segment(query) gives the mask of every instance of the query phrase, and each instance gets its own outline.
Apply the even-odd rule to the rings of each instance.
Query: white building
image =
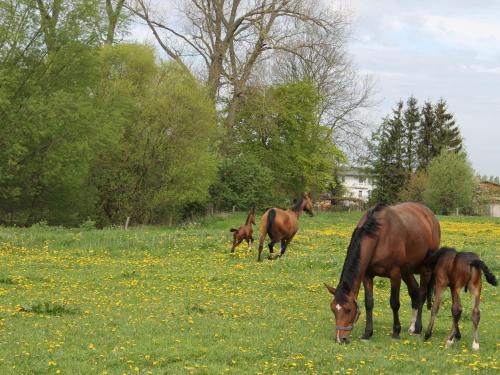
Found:
[[[345,197],[354,198],[358,199],[364,202],[368,201],[371,195],[374,188],[373,181],[373,176],[366,172],[360,168],[351,168],[339,172],[340,181],[346,190]]]

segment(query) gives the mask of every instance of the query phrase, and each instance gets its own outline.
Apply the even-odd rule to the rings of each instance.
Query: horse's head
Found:
[[[360,307],[355,298],[354,293],[346,293],[342,299],[342,301],[338,300],[336,296],[336,289],[330,286],[325,283],[327,290],[335,297],[331,303],[331,309],[335,317],[336,325],[336,341],[340,344],[345,344],[349,343],[349,335],[358,319],[360,315]]]
[[[312,199],[310,192],[306,192],[303,196],[303,210],[308,213],[310,217],[314,216],[313,208],[313,204]]]

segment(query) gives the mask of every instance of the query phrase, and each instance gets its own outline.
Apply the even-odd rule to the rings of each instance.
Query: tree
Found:
[[[398,194],[406,183],[407,173],[405,169],[403,156],[404,152],[404,144],[403,103],[401,100],[393,111],[393,118],[385,118],[379,130],[373,136],[373,140],[374,158],[372,166],[374,174],[375,188],[372,195],[371,200],[375,202],[392,203],[397,201]]]
[[[419,170],[412,175],[406,184],[400,192],[398,196],[398,201],[404,201],[423,202],[424,198],[424,193],[427,187],[428,179],[427,174],[425,170]]]
[[[335,146],[330,138],[326,136],[328,129],[318,123],[318,108],[320,97],[314,85],[308,81],[300,82],[261,88],[255,87],[246,92],[244,101],[238,114],[234,135],[232,153],[237,154],[242,153],[255,155],[262,164],[272,170],[274,182],[285,197],[301,193],[307,190],[320,191],[325,191],[330,183],[334,183],[332,173],[338,159],[343,159],[343,155]]]
[[[432,158],[438,155],[438,151],[436,149],[437,144],[435,128],[435,115],[433,106],[430,101],[425,102],[421,112],[421,117],[418,129],[418,137],[417,156],[419,169],[426,169]]]
[[[472,206],[477,183],[475,179],[473,170],[465,154],[463,153],[446,152],[433,159],[429,165],[428,170],[428,184],[424,194],[424,203],[436,212],[440,214],[448,214],[457,209],[464,210],[470,210]]]
[[[260,209],[277,205],[281,205],[282,201],[278,192],[275,188],[276,184],[269,184],[273,179],[273,171],[261,163],[254,154],[241,154],[237,156],[224,159],[219,168],[218,181],[210,187],[212,200],[218,209],[230,209],[234,206],[241,210],[248,210],[254,206]]]
[[[293,39],[303,33],[302,25],[312,25],[334,33],[338,23],[345,24],[345,20],[340,14],[329,10],[317,3],[301,0],[267,0],[245,1],[237,0],[230,2],[211,0],[186,0],[182,9],[183,20],[188,24],[184,32],[155,7],[149,5],[147,1],[137,0],[135,7],[131,7],[135,14],[146,22],[160,45],[169,57],[188,70],[188,64],[184,56],[199,56],[204,64],[206,81],[212,98],[216,102],[220,99],[227,104],[226,117],[225,121],[227,130],[231,131],[234,126],[239,106],[243,98],[247,84],[252,76],[258,63],[268,56],[268,51],[275,50],[297,54],[297,49],[291,49]]]
[[[25,225],[44,219],[52,223],[75,225],[92,212],[95,201],[95,191],[88,181],[97,139],[100,112],[95,111],[96,103],[95,93],[99,66],[91,36],[91,22],[92,10],[86,7],[89,3],[84,1],[72,2],[55,1],[49,2],[39,0],[14,2],[8,1],[2,3],[0,26],[0,40],[4,41],[0,50],[0,59],[2,63],[0,70],[0,112],[3,116],[0,132],[0,211],[9,223]]]
[[[417,165],[417,157],[416,153],[417,143],[417,134],[420,118],[420,113],[417,104],[417,100],[412,96],[407,101],[407,107],[404,113],[404,135],[403,140],[404,146],[404,163],[408,176],[411,176]]]
[[[462,151],[462,139],[459,128],[456,124],[453,114],[448,112],[446,103],[442,98],[434,107],[434,119],[435,124],[434,127],[436,134],[435,144],[434,146],[435,152],[434,157],[448,151],[457,153]]]
[[[204,89],[192,76],[173,64],[157,64],[152,49],[146,46],[134,45],[107,46],[102,52],[103,70],[101,93],[101,105],[119,111],[116,119],[112,112],[110,118],[115,125],[109,137],[110,147],[104,147],[93,174],[99,191],[99,205],[109,222],[123,222],[127,216],[140,223],[171,221],[180,215],[184,206],[192,203],[203,202],[208,198],[208,189],[215,177],[216,169],[215,147],[218,135],[213,106]]]

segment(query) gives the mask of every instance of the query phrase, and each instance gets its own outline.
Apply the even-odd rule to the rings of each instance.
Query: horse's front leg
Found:
[[[365,295],[366,324],[364,333],[362,337],[363,340],[368,340],[372,336],[373,332],[373,320],[372,316],[374,303],[373,292],[373,277],[369,276],[365,276],[363,279],[363,283]]]
[[[416,330],[416,323],[418,314],[419,302],[419,286],[413,274],[403,274],[403,280],[407,286],[409,295],[411,299],[412,311],[412,320],[410,324],[409,330],[408,330],[410,334],[414,334]]]
[[[400,295],[401,275],[391,276],[391,284],[390,305],[393,312],[393,331],[392,338],[400,338],[401,326],[399,318],[400,299]]]

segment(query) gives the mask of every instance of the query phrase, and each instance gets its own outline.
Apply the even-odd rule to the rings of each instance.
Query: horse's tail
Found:
[[[274,222],[276,216],[276,212],[274,208],[273,208],[269,210],[267,220],[266,230],[267,234],[271,240],[273,239],[272,228],[272,226]]]
[[[239,229],[232,228],[231,227],[230,232],[237,232],[238,230]]]
[[[488,283],[494,286],[497,286],[498,284],[497,278],[495,276],[481,259],[476,259],[470,262],[471,266],[476,268],[482,270]]]

